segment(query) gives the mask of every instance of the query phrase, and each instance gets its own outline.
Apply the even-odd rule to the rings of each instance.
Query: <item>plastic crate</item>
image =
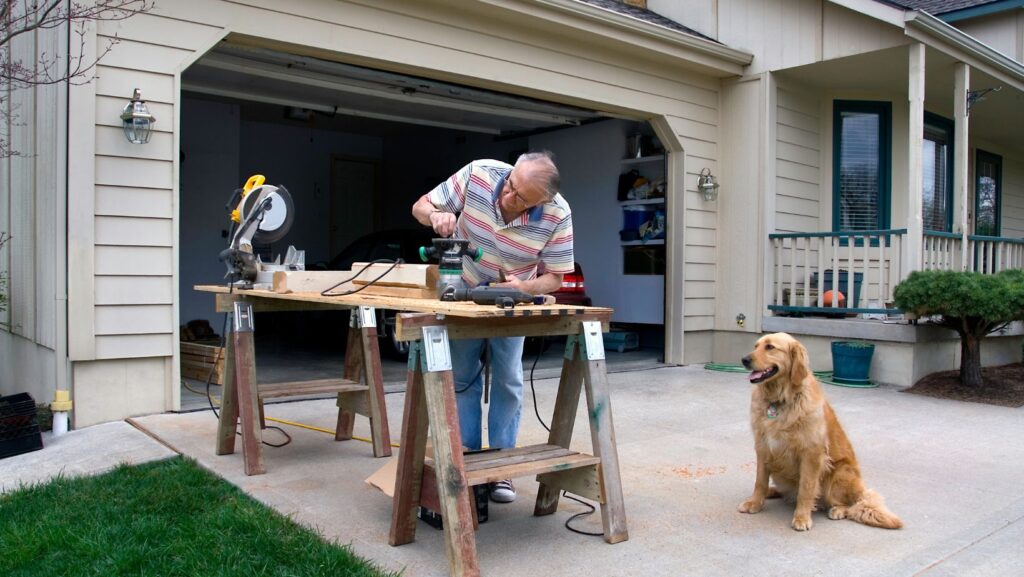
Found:
[[[611,331],[603,335],[604,346],[606,350],[610,349],[622,352],[639,348],[639,338],[637,333],[629,331]]]
[[[37,421],[35,402],[28,393],[21,393],[0,398],[0,458],[4,458],[41,449],[43,445],[40,431]]]

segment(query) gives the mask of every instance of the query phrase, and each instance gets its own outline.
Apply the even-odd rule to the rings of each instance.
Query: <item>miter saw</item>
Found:
[[[219,259],[225,263],[227,270],[225,277],[234,285],[240,288],[251,288],[264,285],[269,286],[272,282],[273,272],[277,270],[304,270],[304,252],[289,246],[284,263],[263,263],[252,247],[254,243],[266,244],[281,240],[289,230],[294,220],[294,205],[290,194],[284,186],[266,185],[264,175],[252,175],[241,189],[236,189],[225,208],[231,211],[232,228],[229,233],[230,245],[220,253]]]

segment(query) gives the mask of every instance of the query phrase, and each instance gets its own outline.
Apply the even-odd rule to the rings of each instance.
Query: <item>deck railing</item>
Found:
[[[767,307],[778,314],[824,313],[839,316],[858,313],[881,314],[899,313],[892,304],[894,287],[909,274],[910,267],[901,262],[903,244],[906,240],[906,228],[851,232],[783,233],[769,235],[773,256],[771,275],[771,302]],[[971,270],[989,274],[1012,268],[1024,268],[1024,239],[970,235],[964,251],[964,235],[957,233],[926,231],[922,237],[920,270]]]
[[[782,233],[769,235],[774,258],[771,282],[773,301],[767,308],[779,312],[802,313],[821,313],[843,315],[850,313],[870,313],[883,314],[895,311],[891,306],[893,290],[903,276],[901,255],[907,229],[893,229],[850,232]]]
[[[1024,268],[1024,239],[1014,239],[1010,238],[970,235],[968,239],[968,246],[967,257],[969,261],[968,269],[988,274],[993,274],[1006,269]]]

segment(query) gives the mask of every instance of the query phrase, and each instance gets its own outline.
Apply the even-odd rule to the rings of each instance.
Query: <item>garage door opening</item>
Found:
[[[284,254],[290,244],[305,252],[306,268],[338,269],[381,253],[399,255],[431,236],[409,214],[413,202],[470,160],[488,157],[512,163],[522,151],[546,149],[555,153],[562,175],[562,193],[573,209],[575,255],[593,304],[615,308],[614,325],[638,337],[639,351],[627,351],[635,341],[623,338],[624,352],[609,344],[611,370],[618,358],[649,367],[663,358],[665,219],[665,156],[646,123],[610,118],[598,112],[457,85],[283,53],[224,44],[202,58],[182,75],[180,163],[180,324],[207,323],[217,334],[224,334],[223,317],[214,312],[210,295],[193,292],[193,285],[223,283],[224,267],[216,257],[228,244],[229,217],[224,204],[251,174],[265,174],[268,183],[287,187],[295,203],[295,221],[284,239],[259,249],[266,258]],[[293,371],[302,371],[302,378],[328,378],[340,366],[348,314],[343,312],[257,314],[256,323],[260,381],[293,380]],[[404,363],[385,369],[385,381],[404,382]],[[560,367],[561,343],[546,346],[553,363]]]

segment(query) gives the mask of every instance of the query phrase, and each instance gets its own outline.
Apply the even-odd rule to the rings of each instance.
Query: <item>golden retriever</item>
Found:
[[[788,333],[775,333],[761,337],[752,352],[741,360],[750,371],[749,380],[753,385],[750,412],[757,460],[756,479],[752,496],[738,507],[740,512],[753,514],[762,510],[766,498],[795,495],[796,506],[791,525],[795,530],[804,531],[812,528],[811,514],[818,504],[828,508],[828,517],[832,519],[849,519],[868,525],[890,529],[902,528],[902,521],[885,507],[882,496],[864,487],[854,451],[811,370],[805,347]],[[775,483],[769,487],[769,478]]]

